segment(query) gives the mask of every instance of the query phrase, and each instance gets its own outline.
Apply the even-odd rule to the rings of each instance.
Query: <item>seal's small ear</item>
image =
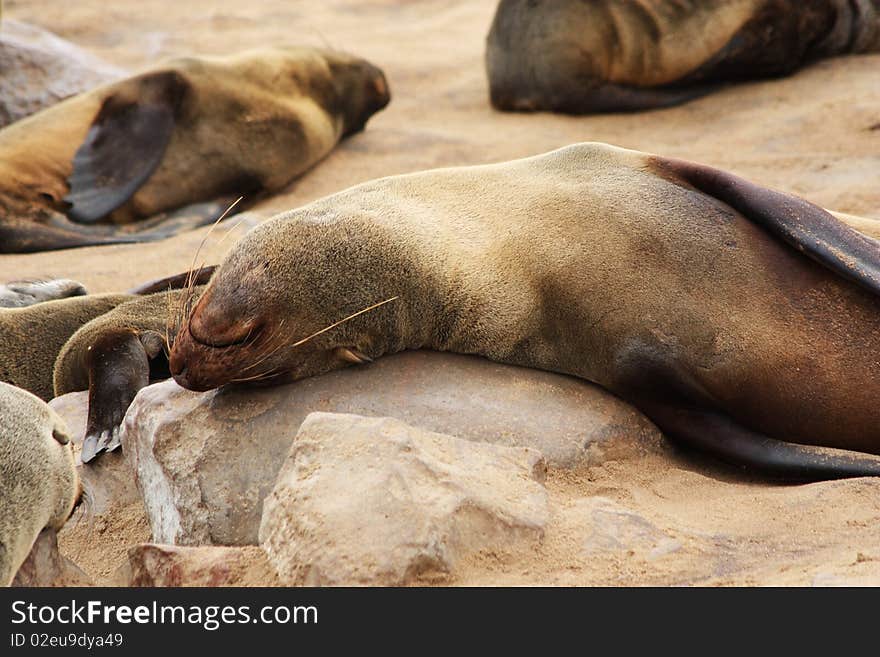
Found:
[[[127,202],[152,174],[161,161],[171,137],[179,109],[189,84],[174,70],[143,75],[123,83],[105,99],[84,141],[74,156],[72,172],[68,180],[70,191],[64,200],[71,205],[67,216],[80,223],[94,223]]]
[[[334,351],[334,355],[344,361],[356,364],[362,364],[372,362],[372,359],[353,347],[337,347]]]
[[[143,346],[148,358],[152,360],[165,350],[165,340],[159,332],[146,330],[141,332],[139,336],[140,341]]]

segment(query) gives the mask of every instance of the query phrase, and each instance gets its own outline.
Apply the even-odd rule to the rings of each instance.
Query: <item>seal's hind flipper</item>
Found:
[[[162,160],[174,128],[176,115],[185,86],[179,76],[170,72],[161,72],[135,78],[130,84],[105,99],[83,143],[76,152],[72,163],[73,169],[68,181],[70,191],[64,200],[71,205],[67,215],[78,223],[94,223],[126,203],[153,173]]]
[[[700,191],[725,203],[750,220],[763,227],[793,247],[840,275],[853,281],[880,296],[880,244],[875,240],[862,234],[820,207],[794,196],[762,187],[732,174],[710,167],[686,161],[653,156],[654,171],[676,182],[683,182]]]
[[[13,307],[18,308],[25,307],[48,301],[86,295],[87,291],[81,283],[68,279],[35,279],[31,280],[13,281],[0,286],[0,308],[8,308]]]
[[[217,267],[217,265],[210,265],[179,274],[151,281],[140,285],[128,291],[127,294],[145,295],[172,290],[186,289],[191,286],[202,286],[207,284]]]
[[[11,253],[31,253],[88,246],[155,241],[165,236],[160,234],[152,235],[125,234],[117,235],[107,231],[93,232],[85,232],[79,225],[62,221],[46,224],[8,219],[0,223],[0,254]],[[102,225],[88,228],[104,228]]]
[[[754,469],[776,477],[804,481],[812,481],[880,475],[880,457],[858,452],[797,444],[774,439],[740,426],[726,416],[714,412],[661,404],[637,405],[669,438],[710,454],[731,464]]]

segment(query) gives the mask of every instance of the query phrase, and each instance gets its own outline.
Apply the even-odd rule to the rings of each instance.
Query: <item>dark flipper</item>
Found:
[[[162,240],[182,232],[215,223],[229,207],[227,198],[216,201],[194,204],[150,219],[123,227],[112,225],[93,225],[85,226],[69,221],[62,215],[53,217],[46,223],[9,219],[0,220],[0,253],[29,253],[101,245],[142,243]],[[235,209],[240,210],[240,204]]]
[[[103,334],[91,348],[88,354],[89,386],[89,405],[86,434],[83,444],[81,458],[83,463],[87,463],[104,451],[112,451],[118,447],[120,426],[127,410],[138,391],[150,382],[150,361],[163,351],[165,341],[158,334],[150,331],[139,333],[131,328]]]
[[[880,457],[838,449],[810,446],[780,441],[742,427],[729,418],[714,412],[657,404],[638,404],[639,408],[669,437],[688,446],[711,454],[731,464],[749,468],[780,478],[811,481],[880,475]]]
[[[144,295],[171,290],[183,289],[191,285],[196,286],[206,285],[216,269],[218,265],[212,265],[199,268],[199,269],[152,281],[136,287],[128,291],[128,294],[133,294]]]
[[[27,221],[5,220],[0,223],[0,254],[13,253],[30,253],[80,247],[112,244],[148,242],[162,239],[165,235],[157,234],[126,234],[114,235],[103,232],[97,233],[89,233],[79,230],[78,225],[70,223],[69,227],[60,224],[46,224]]]
[[[67,215],[78,223],[94,223],[128,201],[152,174],[161,162],[174,129],[176,115],[188,84],[175,72],[158,72],[135,78],[105,99],[84,141],[74,156],[72,172],[68,180],[70,191],[64,200],[71,205]]]
[[[598,87],[579,87],[575,84],[568,85],[564,92],[543,97],[538,101],[532,101],[528,96],[521,98],[517,92],[507,96],[504,92],[493,91],[491,95],[492,102],[495,107],[502,110],[524,111],[548,110],[577,115],[596,113],[645,111],[676,106],[711,93],[720,87],[716,85],[706,85],[687,88],[647,88],[629,87],[608,83]]]
[[[678,181],[682,181],[704,193],[722,201],[798,250],[840,275],[857,283],[875,294],[880,295],[880,244],[845,224],[823,209],[797,197],[762,187],[732,174],[710,167],[686,161],[656,157],[654,161],[659,172]]]

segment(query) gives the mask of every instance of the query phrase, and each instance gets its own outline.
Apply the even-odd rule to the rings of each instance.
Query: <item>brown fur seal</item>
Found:
[[[342,138],[362,129],[369,118],[388,103],[390,97],[383,72],[364,60],[337,52],[277,47],[250,51],[232,56],[177,59],[134,76],[67,100],[0,131],[0,253],[37,251],[95,244],[154,240],[216,219],[237,196],[278,190],[326,156]]]
[[[674,105],[708,93],[727,81],[785,76],[812,60],[842,54],[880,51],[880,0],[501,0],[487,39],[486,63],[492,104],[502,110],[550,110],[578,114],[584,113],[643,110]]]
[[[496,361],[574,375],[598,384],[636,405],[670,437],[738,463],[785,476],[813,479],[880,474],[880,459],[816,446],[880,454],[880,427],[876,420],[880,365],[873,354],[880,353],[880,243],[853,230],[817,206],[709,167],[598,144],[579,144],[536,157],[494,165],[437,170],[369,182],[282,215],[254,228],[232,249],[214,275],[173,345],[169,369],[179,384],[197,391],[240,381],[286,382],[407,349],[430,349],[482,355]],[[341,323],[355,312],[394,298],[389,302]]]
[[[45,528],[60,529],[69,517],[80,494],[80,488],[67,429],[61,419],[47,404],[28,392],[0,382],[0,585],[9,586],[28,555],[39,533]]]
[[[75,333],[94,319],[109,313],[118,306],[161,291],[167,292],[205,284],[214,270],[214,266],[149,282],[122,294],[81,295],[84,291],[81,285],[72,281],[63,280],[8,285],[11,294],[19,295],[12,299],[25,307],[0,308],[0,380],[24,389],[48,401],[55,396],[53,383],[56,361],[62,349]],[[167,317],[169,306],[174,307],[176,300],[157,304],[155,312],[149,303],[145,308],[144,327],[151,326]],[[0,285],[0,302],[5,287]],[[43,301],[28,306],[32,301]]]

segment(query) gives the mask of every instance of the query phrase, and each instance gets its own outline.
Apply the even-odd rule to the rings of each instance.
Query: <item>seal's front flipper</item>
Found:
[[[676,106],[703,96],[717,90],[718,85],[706,85],[687,88],[642,88],[608,83],[597,87],[581,86],[573,83],[564,85],[546,98],[539,101],[532,100],[529,94],[520,94],[515,91],[507,95],[503,89],[492,90],[491,97],[492,103],[497,109],[519,111],[549,110],[576,115],[599,113],[646,111]]]
[[[841,276],[857,283],[875,294],[880,295],[880,244],[818,206],[797,197],[760,186],[727,172],[687,161],[658,157],[652,157],[653,169],[660,175],[679,183],[684,183],[727,204],[748,219],[761,226],[791,246]]]
[[[112,451],[120,446],[119,437],[120,426],[128,408],[138,391],[150,382],[150,361],[164,351],[164,339],[157,333],[150,331],[139,333],[131,328],[105,333],[90,348],[87,359],[89,378],[89,405],[86,432],[81,457],[82,463],[88,463],[103,451]]]
[[[720,85],[706,85],[687,88],[643,88],[622,86],[609,83],[582,94],[575,94],[572,99],[566,99],[560,107],[560,111],[578,114],[590,113],[631,112],[645,111],[673,107],[709,94],[718,89]]]
[[[637,405],[669,438],[691,447],[711,454],[731,464],[753,469],[779,478],[812,481],[869,476],[880,476],[880,457],[851,451],[804,445],[780,441],[742,427],[726,416],[714,412],[668,405],[651,403]]]
[[[170,71],[149,74],[135,78],[105,99],[84,141],[74,156],[72,172],[68,180],[70,191],[64,200],[71,205],[67,215],[78,223],[94,223],[126,203],[153,173],[160,163],[173,133],[177,113],[187,86],[179,74]]]

